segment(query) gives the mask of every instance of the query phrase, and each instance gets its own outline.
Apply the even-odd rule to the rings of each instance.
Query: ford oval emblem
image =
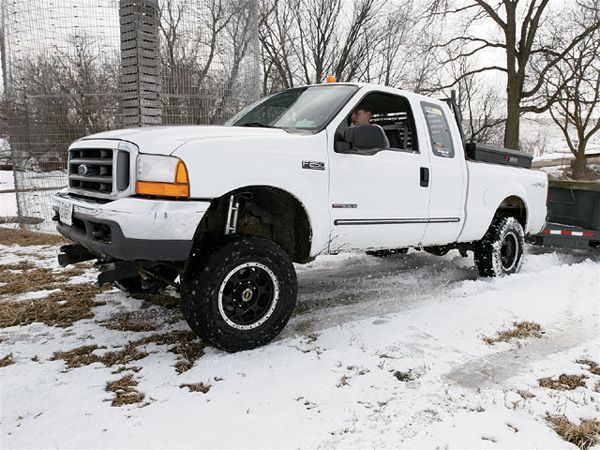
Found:
[[[79,165],[77,170],[79,175],[85,175],[88,173],[88,169],[87,165],[83,164],[82,164],[80,165]]]

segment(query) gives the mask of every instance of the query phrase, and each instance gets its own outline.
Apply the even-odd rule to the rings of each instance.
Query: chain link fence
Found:
[[[27,228],[53,232],[51,195],[67,185],[66,170],[67,148],[72,141],[83,136],[109,129],[148,125],[192,125],[221,124],[244,105],[258,98],[259,88],[258,7],[256,0],[0,0],[0,44],[4,93],[1,106],[0,135],[5,134],[10,148],[17,201],[16,221]]]

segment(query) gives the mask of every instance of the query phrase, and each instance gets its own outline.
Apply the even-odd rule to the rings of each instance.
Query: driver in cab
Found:
[[[384,148],[390,148],[390,144],[388,139],[382,127],[376,124],[371,124],[372,112],[367,105],[360,105],[352,112],[351,119],[351,127],[362,125],[370,125],[378,127],[380,129],[384,139]]]

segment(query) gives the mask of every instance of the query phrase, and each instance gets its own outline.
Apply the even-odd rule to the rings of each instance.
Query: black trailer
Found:
[[[574,248],[587,248],[591,247],[600,248],[600,182],[578,181],[550,181],[549,185],[547,222],[544,230],[539,234],[532,237],[532,243],[547,246]]]

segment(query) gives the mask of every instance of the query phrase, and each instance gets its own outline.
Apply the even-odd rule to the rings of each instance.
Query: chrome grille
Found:
[[[69,151],[69,167],[68,171],[69,185],[71,190],[90,195],[99,194],[104,197],[124,190],[129,187],[129,153],[123,150],[100,148],[74,148]]]

